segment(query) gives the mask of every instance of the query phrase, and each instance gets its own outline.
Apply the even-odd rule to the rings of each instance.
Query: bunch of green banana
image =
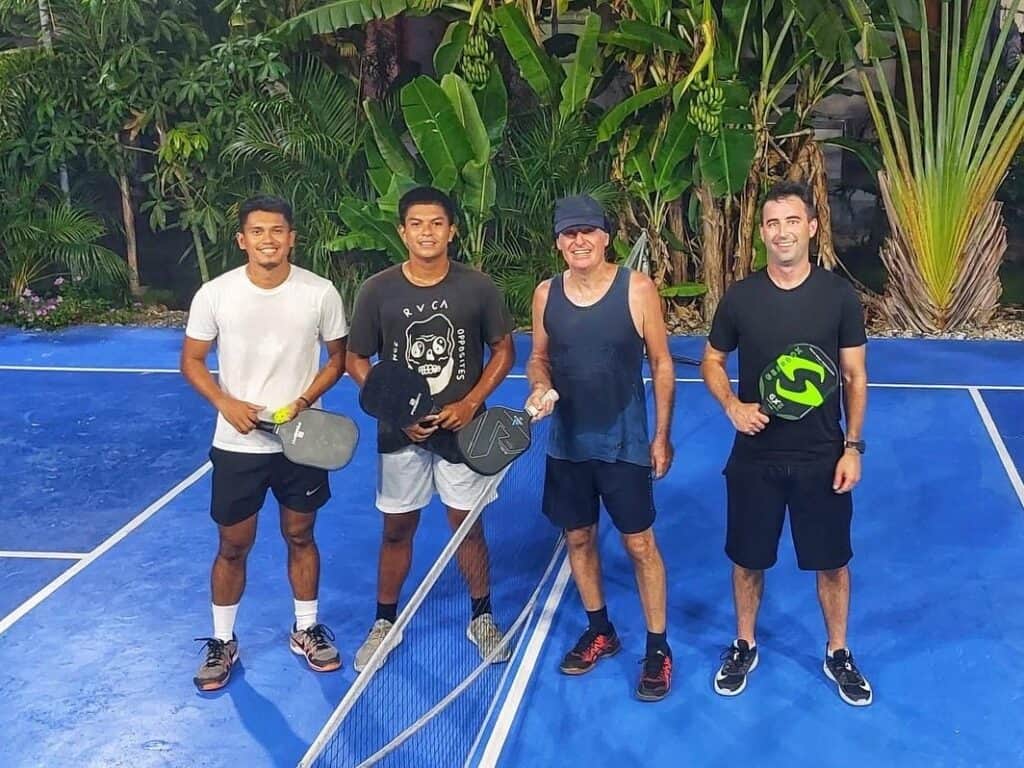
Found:
[[[719,133],[721,113],[725,102],[724,92],[721,87],[713,84],[698,88],[696,97],[691,101],[688,118],[703,133],[710,136],[715,136]]]
[[[495,22],[489,13],[480,13],[476,24],[471,30],[462,51],[459,67],[465,80],[475,90],[482,90],[488,81],[494,56],[489,44],[489,38],[495,30]]]

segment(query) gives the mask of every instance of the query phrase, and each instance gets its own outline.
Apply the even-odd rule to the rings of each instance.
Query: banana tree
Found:
[[[463,78],[453,73],[445,74],[439,82],[425,76],[417,77],[401,89],[400,102],[404,126],[419,153],[412,156],[380,103],[368,100],[363,105],[371,130],[365,144],[369,178],[378,195],[372,204],[351,196],[343,201],[338,213],[350,232],[335,242],[337,248],[383,250],[396,262],[405,258],[406,251],[395,231],[398,201],[404,191],[425,182],[455,196],[463,216],[462,241],[466,255],[477,266],[481,262],[488,225],[494,216],[495,178],[493,159],[499,149],[507,115],[507,103],[500,75],[495,67],[484,90],[474,92]]]
[[[921,62],[921,94],[907,88],[905,111],[897,104],[878,58],[873,61],[875,79],[862,72],[861,82],[881,144],[883,165],[879,181],[892,232],[880,252],[888,277],[884,306],[892,321],[920,332],[944,331],[991,318],[1001,291],[997,273],[1006,247],[1005,229],[995,194],[1024,135],[1023,58],[1004,79],[999,77],[1002,52],[1023,0],[1016,0],[1008,10],[994,45],[987,47],[988,30],[1001,6],[996,0],[981,0],[967,5],[961,0],[942,3],[939,34],[928,29],[923,0],[919,3],[919,54],[912,56],[894,2],[888,0],[889,11],[896,28],[899,62],[906,82],[911,82],[912,64]],[[937,72],[932,54],[933,42],[938,48]]]

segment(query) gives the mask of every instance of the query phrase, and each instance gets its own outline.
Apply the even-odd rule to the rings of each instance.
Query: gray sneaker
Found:
[[[229,681],[233,665],[238,661],[239,655],[237,638],[233,633],[232,640],[225,642],[212,637],[196,638],[196,641],[204,641],[205,658],[193,680],[198,690],[206,692],[214,691],[224,687]]]
[[[476,645],[482,659],[487,660],[502,641],[503,635],[495,623],[490,613],[484,613],[469,622],[466,632],[468,639]],[[500,663],[507,662],[512,655],[508,643],[491,659],[492,663]]]
[[[367,666],[373,654],[381,644],[392,629],[393,623],[386,619],[376,619],[365,641],[357,651],[353,661],[353,667],[355,671],[360,672]],[[402,636],[400,632],[393,648],[402,642]],[[380,661],[381,665],[386,660],[386,656]]]
[[[336,638],[329,628],[319,623],[305,630],[296,630],[294,624],[290,638],[290,649],[294,653],[305,657],[310,668],[319,672],[327,672],[336,670],[342,666],[340,656],[332,641]]]

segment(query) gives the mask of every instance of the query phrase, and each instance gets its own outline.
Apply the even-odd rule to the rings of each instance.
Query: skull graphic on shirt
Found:
[[[406,330],[406,358],[408,366],[428,380],[431,395],[435,395],[444,390],[450,383],[455,362],[453,353],[455,340],[454,329],[449,319],[441,314],[435,314],[427,319],[411,323]]]

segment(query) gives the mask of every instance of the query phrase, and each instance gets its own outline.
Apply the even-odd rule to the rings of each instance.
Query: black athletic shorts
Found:
[[[325,504],[331,497],[327,471],[296,464],[286,459],[282,453],[244,453],[224,450],[214,447],[209,454],[213,467],[211,516],[219,525],[228,526],[241,522],[257,513],[264,503],[268,487],[280,504],[294,511],[312,513]]]
[[[613,463],[594,460],[578,462],[557,459],[547,456],[542,506],[544,514],[559,528],[570,530],[587,527],[597,523],[599,514],[599,505],[602,501],[616,528],[623,534],[641,533],[651,527],[655,518],[652,487],[651,468],[626,462]]]
[[[790,525],[799,568],[803,570],[832,570],[846,565],[852,557],[851,539],[852,493],[838,494],[831,490],[837,458],[800,464],[771,465],[731,459],[724,470],[727,489],[727,517],[726,554],[737,565],[754,571],[774,566],[787,507],[790,515]]]

